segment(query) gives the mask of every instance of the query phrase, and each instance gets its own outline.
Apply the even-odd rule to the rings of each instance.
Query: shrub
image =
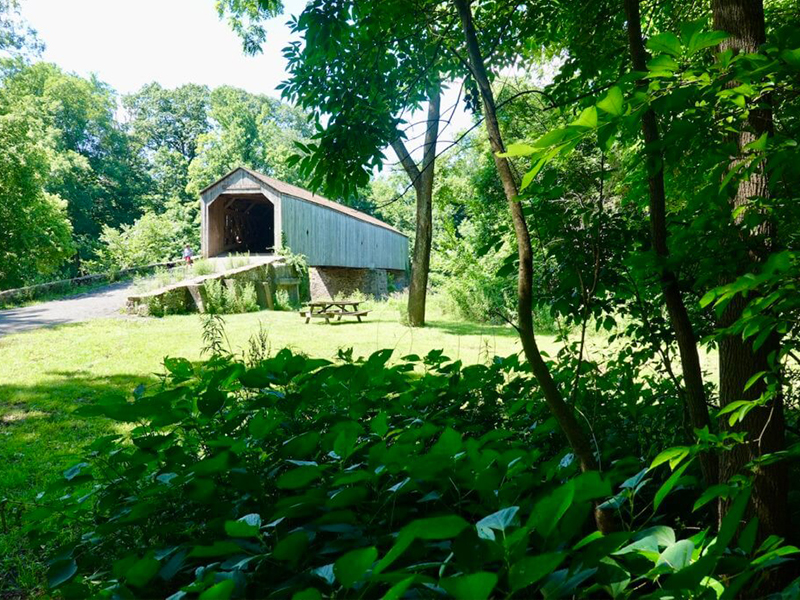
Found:
[[[224,290],[222,282],[220,279],[209,279],[204,282],[205,296],[206,294],[205,303],[206,312],[213,314],[224,314],[225,310],[225,303]]]
[[[293,310],[291,299],[289,292],[285,289],[278,289],[275,293],[275,303],[274,301],[275,310],[286,311]]]
[[[580,473],[575,460],[560,444],[530,378],[515,356],[465,368],[435,351],[425,357],[409,356],[391,366],[389,349],[353,361],[351,351],[340,352],[340,363],[311,359],[285,350],[249,366],[223,352],[222,331],[212,319],[204,337],[214,352],[208,363],[195,365],[184,359],[166,358],[165,386],[150,390],[137,388],[131,401],[111,396],[77,412],[116,420],[128,434],[101,436],[90,445],[83,458],[38,498],[39,508],[26,515],[26,525],[37,544],[72,530],[75,537],[52,558],[49,581],[69,598],[97,595],[127,598],[195,594],[205,597],[262,597],[266,590],[284,598],[431,597],[661,597],[718,597],[725,589],[748,596],[766,571],[797,550],[772,538],[757,548],[754,527],[748,526],[732,544],[748,500],[747,482],[729,489],[731,508],[716,536],[707,529],[682,530],[680,524],[691,508],[670,515],[662,502],[687,467],[677,469],[656,494],[657,513],[649,514],[650,482],[661,474],[634,458],[620,459],[606,474]],[[624,529],[603,537],[593,530],[593,502],[607,500],[605,506],[633,516]]]
[[[131,225],[123,225],[119,230],[105,226],[100,237],[101,246],[98,252],[98,259],[91,264],[92,269],[106,272],[113,268],[122,269],[162,262],[175,259],[180,256],[184,244],[193,242],[196,240],[186,240],[181,224],[168,214],[146,213]]]
[[[233,283],[225,283],[220,279],[210,279],[203,282],[206,294],[206,312],[213,314],[227,314],[259,311],[255,286],[252,282],[245,281],[227,280]]]
[[[203,259],[199,259],[193,263],[192,269],[194,276],[202,276],[209,275],[215,272],[214,266],[209,260]]]

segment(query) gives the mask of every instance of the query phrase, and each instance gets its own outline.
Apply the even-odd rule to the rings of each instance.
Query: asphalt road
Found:
[[[122,317],[127,298],[130,294],[134,282],[122,282],[98,288],[83,294],[62,299],[39,303],[24,307],[0,310],[0,336],[37,328],[101,318]]]

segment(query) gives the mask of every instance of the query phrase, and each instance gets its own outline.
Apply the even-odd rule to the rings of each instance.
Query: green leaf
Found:
[[[670,462],[670,468],[673,469],[690,453],[690,449],[687,447],[680,446],[682,447],[675,447],[664,450],[654,459],[650,467],[651,470],[666,462]]]
[[[417,578],[416,574],[411,576],[403,579],[391,587],[384,596],[382,600],[400,600],[404,595],[406,591]]]
[[[243,538],[252,537],[258,537],[261,524],[261,519],[260,515],[254,513],[245,516],[235,521],[230,520],[225,522],[225,532],[231,537],[239,537]]]
[[[687,51],[689,55],[691,55],[701,50],[709,47],[716,46],[729,37],[728,34],[723,31],[709,31],[707,32],[698,32],[692,36],[687,46]]]
[[[673,571],[678,571],[684,568],[690,564],[695,545],[689,540],[681,540],[671,545],[662,552],[657,561],[656,567],[666,564],[671,567]]]
[[[447,516],[437,517],[415,520],[403,530],[417,538],[427,540],[437,540],[450,539],[455,537],[470,524],[458,515],[449,515]]]
[[[566,557],[565,553],[557,552],[526,557],[515,563],[511,567],[509,571],[509,582],[514,593],[539,581],[556,570]]]
[[[291,470],[279,476],[276,482],[277,487],[283,489],[297,489],[305,486],[321,477],[321,469],[316,466],[302,466]]]
[[[307,548],[309,540],[307,534],[302,531],[297,531],[290,534],[278,542],[275,547],[272,554],[273,558],[279,560],[283,560],[291,562],[295,562],[299,560]]]
[[[204,591],[199,596],[199,600],[228,600],[231,596],[235,588],[235,583],[233,579],[226,579],[215,584]]]
[[[140,588],[145,586],[158,572],[160,568],[160,562],[154,558],[153,553],[149,554],[135,562],[125,573],[125,578],[128,584],[134,587]]]
[[[693,461],[693,459],[685,463],[671,474],[671,475],[659,489],[654,498],[654,510],[658,510],[658,508],[663,501],[676,485],[683,473]]]
[[[381,437],[385,436],[389,429],[388,422],[388,418],[385,412],[382,411],[370,420],[370,429],[375,433]]]
[[[57,561],[50,565],[47,574],[48,584],[50,588],[56,587],[71,579],[77,572],[77,565],[75,559],[66,559]]]
[[[568,482],[560,487],[537,503],[528,520],[528,525],[535,527],[540,534],[545,537],[551,533],[572,504],[575,492],[575,488],[573,482]]]
[[[307,588],[297,592],[292,596],[292,600],[322,600],[322,596],[318,589],[314,588]]]
[[[264,439],[280,424],[281,418],[268,412],[262,412],[255,415],[250,421],[248,425],[248,430],[251,435],[258,439]]]
[[[617,86],[612,86],[604,98],[597,103],[597,107],[610,114],[616,116],[621,116],[624,112],[624,101],[621,89]]]
[[[461,450],[462,444],[462,436],[452,428],[447,427],[437,441],[430,450],[430,453],[435,455],[438,454],[448,456],[452,456]]]
[[[745,145],[743,149],[749,151],[762,152],[766,150],[768,139],[768,133],[766,132],[757,139]]]
[[[716,484],[704,490],[700,497],[695,503],[693,507],[694,512],[709,502],[720,497],[724,497],[727,498],[732,493],[733,489],[732,487],[726,484]]]
[[[780,56],[785,62],[795,69],[800,70],[800,48],[797,49],[789,50],[788,49],[783,51]]]
[[[205,475],[218,473],[227,470],[229,463],[229,452],[222,452],[218,454],[204,459],[193,465],[192,470],[196,475]]]
[[[567,129],[564,128],[561,128],[550,131],[534,142],[533,146],[536,148],[547,148],[562,141],[567,133]]]
[[[203,545],[194,546],[188,556],[191,557],[205,558],[225,556],[242,552],[242,548],[238,545],[230,541],[215,541],[211,546]]]
[[[598,117],[597,108],[594,106],[589,106],[583,110],[577,120],[570,124],[574,126],[590,128],[596,128],[598,123]]]
[[[495,573],[480,572],[456,577],[445,578],[440,581],[440,586],[457,600],[487,600],[498,581],[498,577]]]
[[[673,58],[666,54],[661,54],[647,62],[647,69],[652,72],[664,72],[671,73],[679,69],[679,65]]]
[[[351,551],[337,559],[334,565],[334,573],[336,577],[343,586],[347,588],[351,587],[361,579],[378,557],[378,553],[376,547],[370,547]]]
[[[653,54],[664,53],[677,57],[681,54],[682,45],[678,37],[674,34],[670,32],[666,32],[650,37],[647,42],[647,48],[653,52]]]
[[[476,525],[478,536],[483,539],[495,540],[494,530],[500,531],[504,533],[508,527],[520,524],[517,515],[520,507],[514,506],[502,509],[480,520]]]
[[[508,157],[527,156],[532,154],[536,152],[536,148],[530,145],[522,143],[512,143],[506,148],[506,152],[497,154],[499,156],[504,157]]]

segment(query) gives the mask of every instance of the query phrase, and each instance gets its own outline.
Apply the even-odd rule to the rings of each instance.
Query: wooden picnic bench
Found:
[[[309,302],[306,310],[300,311],[300,316],[305,318],[306,325],[313,318],[324,318],[327,324],[330,324],[330,319],[335,317],[337,321],[341,321],[342,317],[353,317],[357,318],[358,322],[362,322],[362,317],[366,316],[371,311],[363,310],[359,310],[360,301],[344,301],[323,300]]]

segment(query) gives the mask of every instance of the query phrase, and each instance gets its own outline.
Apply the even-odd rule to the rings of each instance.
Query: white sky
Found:
[[[285,61],[281,52],[291,37],[286,23],[290,15],[300,14],[306,0],[284,0],[285,14],[267,23],[267,41],[262,55],[250,57],[243,54],[239,38],[218,17],[213,0],[22,0],[22,15],[37,31],[46,47],[42,59],[85,77],[93,73],[123,95],[132,92],[154,80],[169,89],[187,83],[205,84],[211,87],[227,84],[253,92],[280,97],[275,87],[286,78]],[[458,131],[470,125],[470,117],[460,106],[442,137],[445,143]],[[459,91],[453,88],[442,99],[442,109],[452,107]],[[409,122],[425,119],[423,112],[409,117]],[[386,155],[394,162],[394,153],[389,149]],[[409,143],[409,147],[420,145],[418,140]]]

